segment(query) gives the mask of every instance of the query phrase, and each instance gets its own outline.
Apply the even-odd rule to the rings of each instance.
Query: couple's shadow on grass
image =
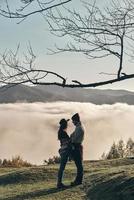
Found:
[[[0,200],[22,200],[35,198],[51,194],[59,193],[57,192],[63,191],[67,189],[72,188],[72,186],[66,186],[65,188],[61,189],[59,189],[55,187],[53,187],[49,189],[45,189],[39,190],[28,192],[23,194],[10,197],[8,197]]]

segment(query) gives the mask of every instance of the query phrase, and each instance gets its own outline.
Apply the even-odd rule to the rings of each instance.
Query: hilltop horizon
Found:
[[[64,88],[57,86],[46,86],[40,85],[36,86],[18,85],[14,86],[7,89],[4,89],[8,86],[2,87],[0,89],[0,103],[5,103],[26,102],[46,102],[65,101],[84,102],[88,102],[100,105],[104,104],[125,103],[132,105],[134,105],[134,92],[127,90],[102,89],[94,88],[96,89],[90,88],[92,89],[74,88]]]

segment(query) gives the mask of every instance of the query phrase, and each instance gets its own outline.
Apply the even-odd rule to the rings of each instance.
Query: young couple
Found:
[[[83,166],[82,162],[83,158],[83,149],[82,144],[84,137],[84,129],[81,123],[79,114],[77,113],[73,115],[71,119],[72,119],[72,123],[74,124],[75,128],[74,132],[69,136],[67,133],[68,121],[70,120],[62,119],[61,119],[59,123],[60,125],[58,132],[58,138],[60,142],[61,147],[59,150],[60,157],[61,157],[59,170],[58,173],[57,188],[61,189],[67,187],[62,183],[62,179],[65,167],[67,162],[70,156],[74,161],[77,169],[77,174],[75,179],[72,183],[71,181],[71,186],[79,185],[82,184],[83,174]]]

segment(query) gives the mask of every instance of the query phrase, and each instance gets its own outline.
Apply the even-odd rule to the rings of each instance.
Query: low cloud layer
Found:
[[[54,155],[58,155],[59,142],[57,138],[58,123],[61,118],[70,118],[75,112],[79,112],[85,129],[84,152],[84,159],[98,159],[104,151],[107,152],[110,146],[113,142],[118,140],[122,138],[126,141],[129,137],[133,137],[134,118],[133,120],[134,112],[134,107],[126,104],[102,105],[96,105],[89,103],[59,102],[54,103],[26,103],[4,104],[0,104],[0,158],[10,158],[15,155],[21,155],[24,159],[37,164],[42,164],[44,159],[48,159],[50,157]],[[73,130],[74,128],[70,120],[68,131],[69,135]]]

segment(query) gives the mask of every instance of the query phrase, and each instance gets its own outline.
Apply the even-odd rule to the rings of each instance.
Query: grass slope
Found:
[[[57,175],[58,165],[52,165],[50,166],[42,166],[38,167],[22,168],[18,169],[8,168],[1,168],[0,171],[0,200],[22,200],[26,199],[47,200],[51,200],[55,199],[59,200],[61,199],[68,200],[73,199],[73,200],[77,199],[80,200],[84,198],[85,194],[83,190],[82,191],[82,186],[79,186],[71,188],[68,187],[66,190],[57,190],[56,187],[56,181]],[[66,168],[65,175],[64,173],[65,184],[69,185],[75,176],[75,168],[74,164],[70,163],[69,163]]]
[[[92,168],[90,168],[90,172],[85,178],[84,185],[84,189],[88,196],[90,200],[134,200],[134,159],[116,159],[118,160],[105,161],[93,162],[87,165]]]
[[[26,199],[46,200],[71,200],[69,199],[76,200],[88,199],[93,200],[130,200],[134,199],[134,159],[118,159],[120,160],[106,161],[84,161],[84,181],[83,185],[75,187],[69,188],[69,187],[65,190],[56,190],[56,180],[58,165],[45,166],[26,168],[0,168],[0,200],[22,200]],[[65,171],[64,178],[64,183],[69,184],[74,179],[76,171],[73,163],[68,163]]]

